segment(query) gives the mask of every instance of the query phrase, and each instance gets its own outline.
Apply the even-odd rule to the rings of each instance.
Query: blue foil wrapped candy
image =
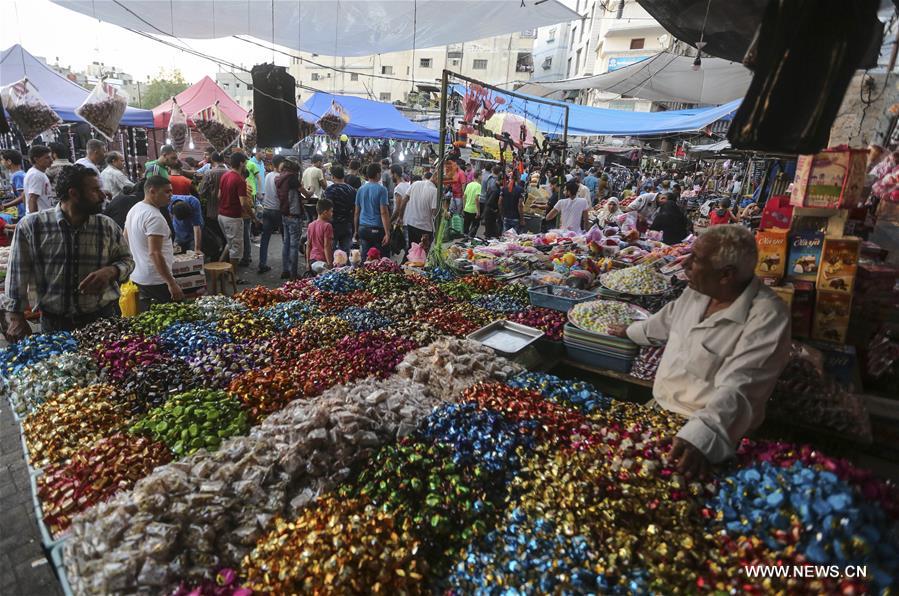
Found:
[[[612,402],[611,398],[599,391],[591,384],[581,381],[570,381],[551,374],[524,371],[507,380],[507,384],[512,387],[538,392],[547,399],[554,402],[573,406],[582,410],[585,414],[608,409]]]

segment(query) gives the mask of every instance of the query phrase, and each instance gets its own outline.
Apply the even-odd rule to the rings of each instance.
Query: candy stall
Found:
[[[648,316],[682,291],[679,267],[691,244],[665,248],[645,242],[620,258],[605,256],[585,238],[556,236],[546,250],[524,251],[550,239],[520,238],[501,255],[541,264],[510,279],[435,266],[409,271],[386,259],[268,288],[248,288],[231,297],[207,295],[189,303],[158,305],[134,318],[102,320],[77,332],[32,336],[6,349],[0,359],[5,392],[19,421],[42,538],[66,593],[140,592],[190,594],[421,592],[463,594],[511,589],[539,593],[662,593],[714,591],[878,592],[895,583],[899,569],[897,487],[850,461],[809,445],[762,437],[743,440],[736,457],[702,481],[686,479],[673,468],[668,441],[683,423],[676,415],[614,399],[601,384],[546,371],[563,361],[651,384],[652,359],[606,334],[609,326]],[[796,579],[747,577],[744,569],[769,565],[864,566],[865,577]],[[470,337],[498,320],[537,330],[540,339],[505,357]],[[523,367],[527,349],[539,354],[544,366]]]

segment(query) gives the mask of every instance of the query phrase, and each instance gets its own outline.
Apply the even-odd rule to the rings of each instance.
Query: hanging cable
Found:
[[[415,92],[415,68],[416,64],[415,59],[417,28],[417,0],[413,0],[413,29],[412,52],[411,79],[412,77],[411,92]]]

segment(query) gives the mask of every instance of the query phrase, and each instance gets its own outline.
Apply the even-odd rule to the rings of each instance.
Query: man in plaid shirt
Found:
[[[96,171],[79,165],[70,165],[61,169],[57,179],[56,192],[60,202],[55,208],[28,215],[17,225],[12,244],[6,281],[4,306],[9,325],[6,338],[15,342],[32,332],[23,314],[28,304],[28,287],[37,293],[37,301],[32,307],[41,309],[41,328],[42,332],[70,331],[102,318],[118,314],[119,283],[126,282],[135,265],[121,231],[112,219],[100,214],[103,198]]]

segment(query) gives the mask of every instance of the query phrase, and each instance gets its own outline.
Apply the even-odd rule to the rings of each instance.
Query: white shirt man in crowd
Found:
[[[125,162],[122,154],[117,151],[112,151],[106,154],[106,166],[100,174],[100,179],[103,190],[113,197],[123,193],[126,188],[134,186],[124,171]]]
[[[160,210],[168,208],[172,195],[171,183],[165,178],[159,175],[148,178],[144,186],[144,200],[134,205],[128,213],[125,224],[125,234],[135,265],[131,280],[137,285],[139,292],[139,308],[141,312],[147,311],[152,304],[181,301],[184,297],[183,291],[177,283],[172,273],[174,254],[170,228]]]
[[[35,213],[49,209],[53,206],[51,199],[54,195],[49,178],[45,173],[52,162],[51,150],[47,147],[39,145],[33,145],[28,153],[32,166],[26,173],[24,180],[24,191],[26,207],[26,214]]]
[[[100,169],[105,162],[106,152],[106,144],[97,139],[92,139],[87,142],[86,149],[86,156],[77,160],[75,163],[91,169],[100,175]]]
[[[424,178],[411,184],[408,193],[408,197],[402,204],[398,204],[397,209],[403,218],[403,222],[406,227],[409,243],[421,243],[423,236],[433,237],[434,221],[438,204],[438,191],[431,179],[431,172],[425,172]]]
[[[638,345],[666,345],[653,386],[653,404],[684,416],[687,420],[673,441],[671,455],[679,472],[688,479],[705,478],[711,464],[717,464],[732,456],[741,439],[764,420],[766,402],[787,362],[790,348],[790,314],[786,304],[753,274],[758,253],[752,233],[740,225],[723,225],[708,229],[695,243],[685,265],[689,286],[680,298],[645,320],[611,329],[611,334],[628,337]]]

